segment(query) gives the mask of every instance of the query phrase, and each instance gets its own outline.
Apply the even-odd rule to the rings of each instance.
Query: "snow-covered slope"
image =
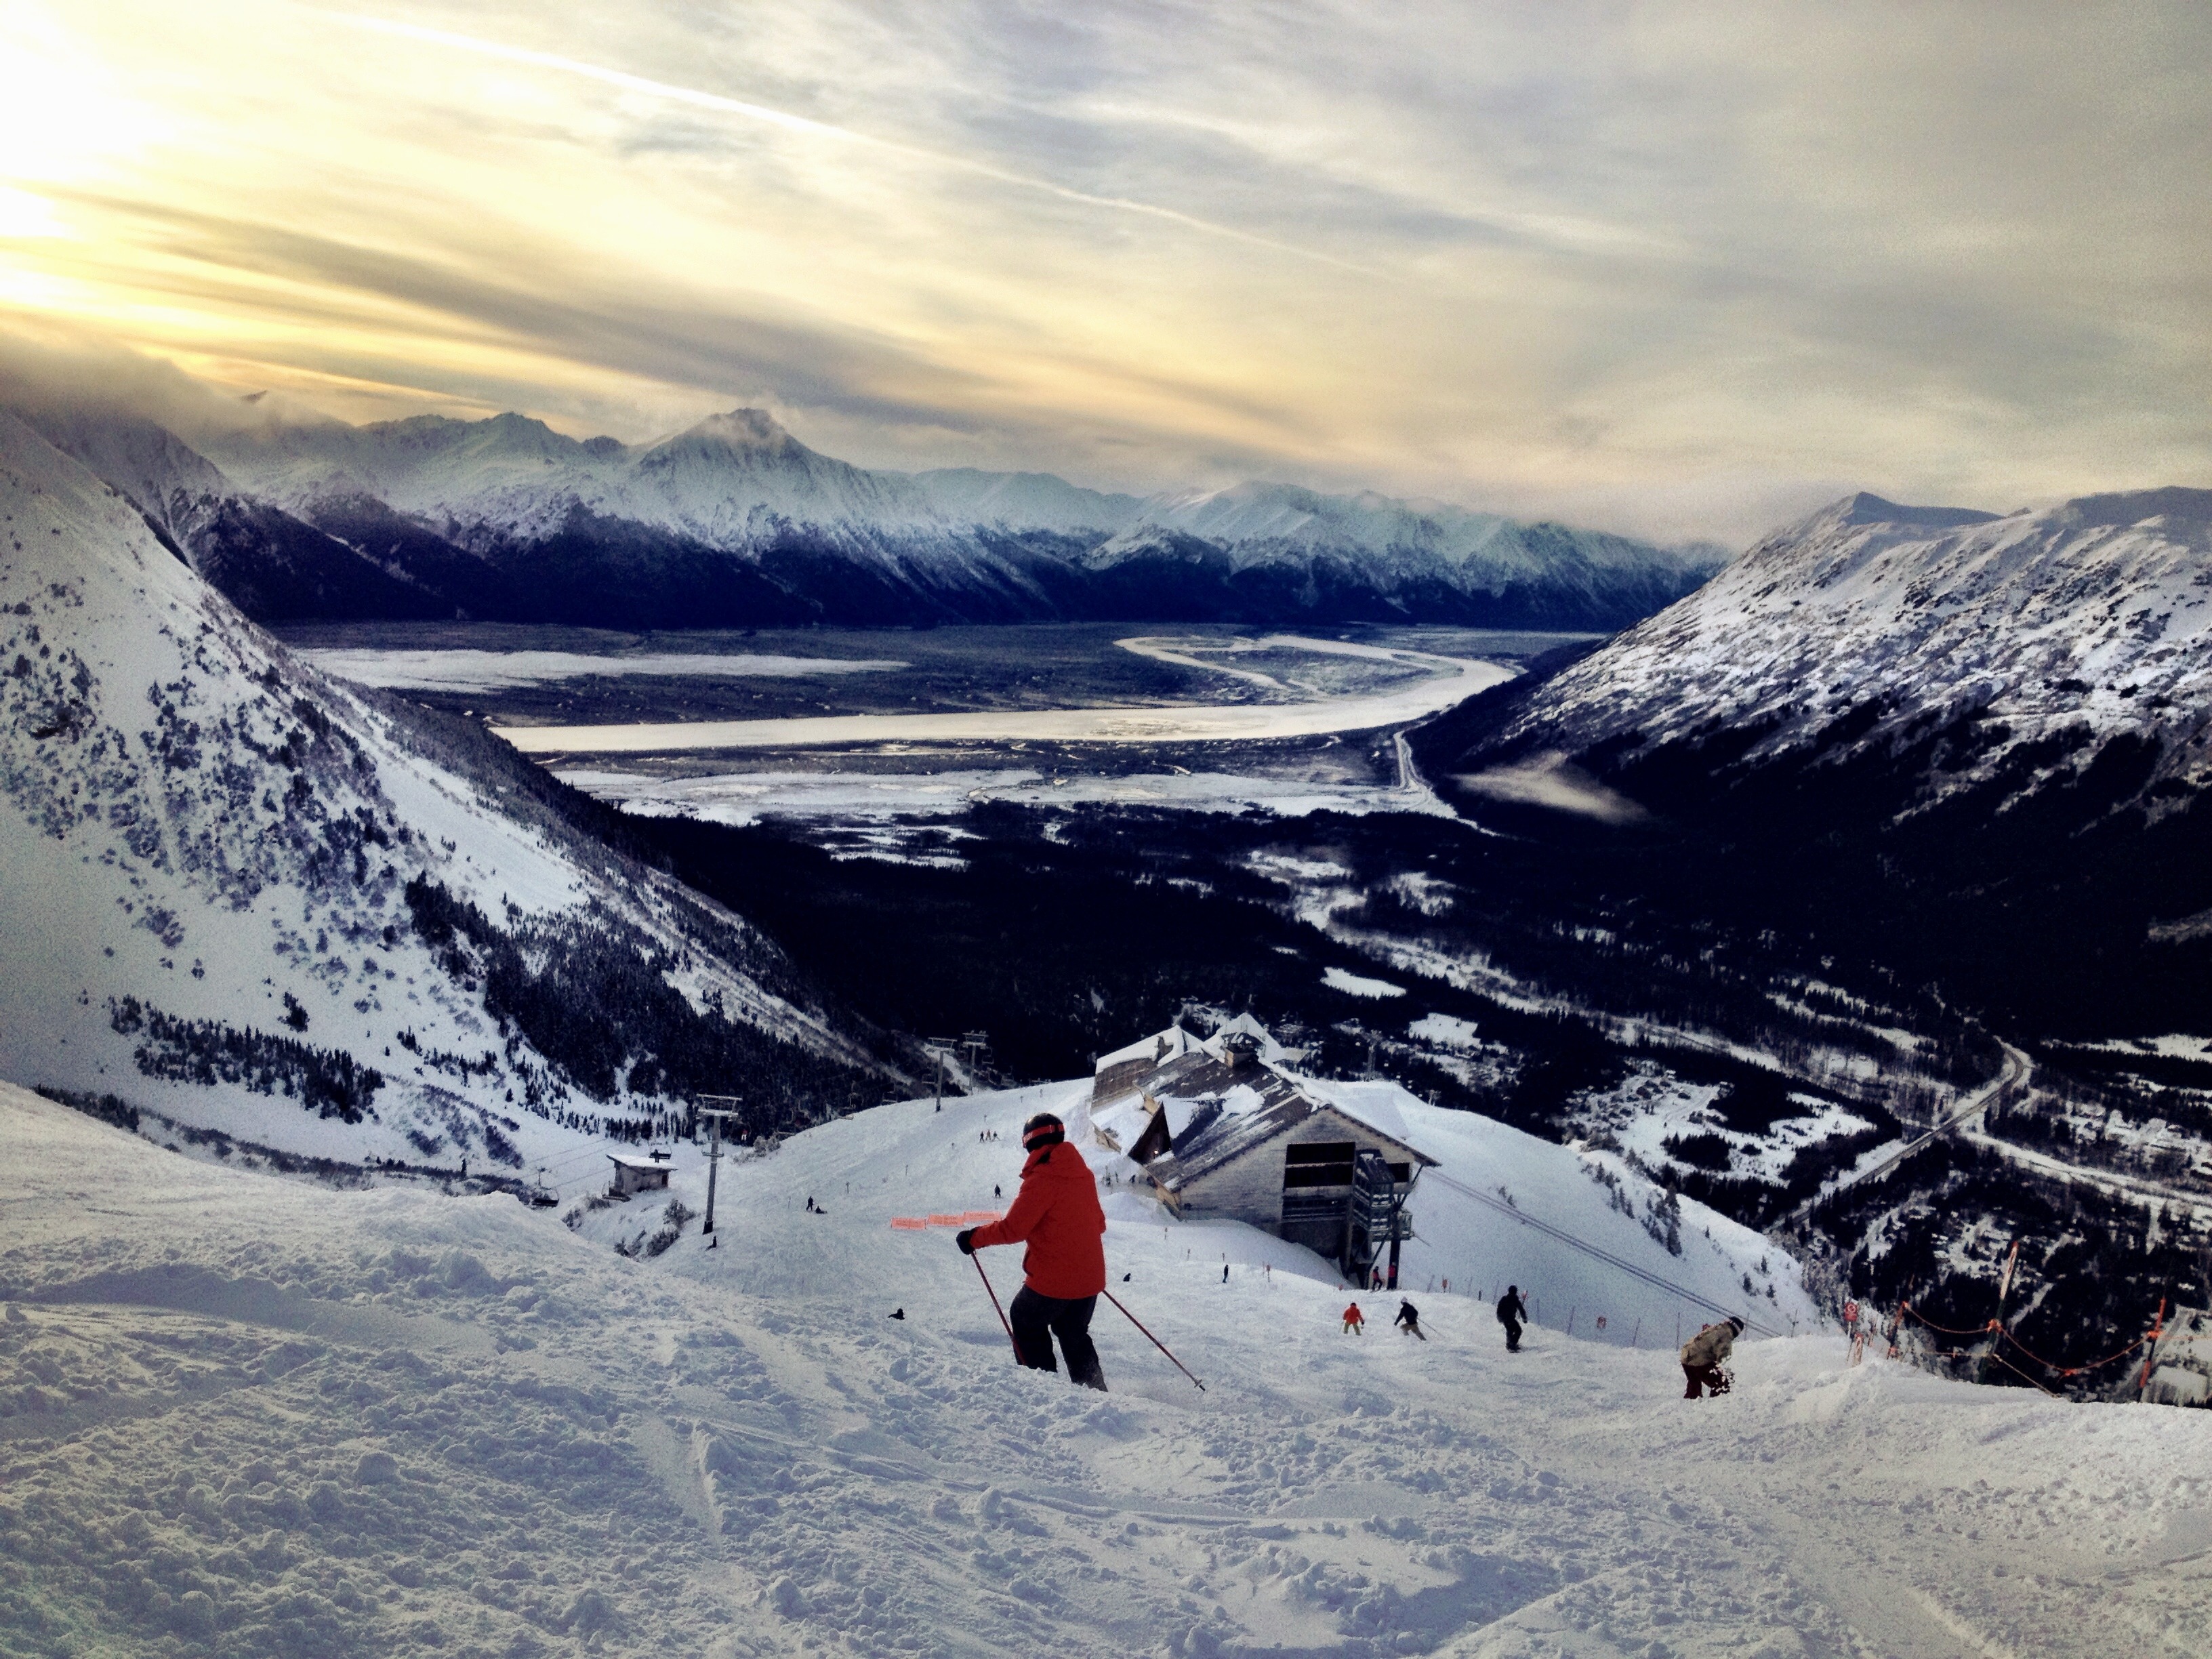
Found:
[[[1604,1316],[1599,1342],[1671,1347],[1674,1332],[1736,1311],[1759,1329],[1781,1334],[1818,1328],[1821,1319],[1788,1255],[1756,1233],[1691,1200],[1675,1200],[1611,1152],[1570,1150],[1480,1116],[1425,1105],[1395,1084],[1300,1079],[1310,1091],[1400,1133],[1441,1162],[1421,1177],[1412,1201],[1418,1236],[1403,1248],[1401,1286],[1464,1324],[1479,1325],[1510,1283],[1533,1299],[1537,1324],[1589,1335]],[[1224,1261],[1237,1273],[1263,1267],[1336,1287],[1340,1275],[1323,1258],[1237,1222],[1176,1219],[1152,1196],[1140,1169],[1088,1136],[1089,1079],[972,1097],[935,1115],[927,1102],[880,1108],[789,1140],[773,1158],[724,1170],[721,1191],[734,1207],[715,1273],[749,1291],[836,1290],[809,1231],[794,1228],[786,1211],[813,1196],[849,1227],[887,1231],[892,1218],[994,1208],[1019,1167],[1018,1127],[1029,1112],[1050,1109],[1066,1119],[1096,1173],[1114,1182],[1103,1194],[1115,1236],[1160,1235],[1218,1280]],[[610,1244],[624,1240],[653,1217],[642,1205],[635,1215],[594,1215],[584,1231]],[[695,1209],[704,1208],[703,1160],[681,1148],[674,1189]],[[879,1289],[895,1300],[909,1293],[895,1261],[883,1264]],[[998,1143],[977,1143],[975,1128],[999,1129]],[[1671,1218],[1681,1254],[1667,1246]]]
[[[2002,779],[2008,796],[2071,772],[2117,736],[2139,738],[2158,753],[2140,788],[2175,778],[2195,788],[2212,776],[2203,746],[2212,713],[2212,491],[2173,489],[2081,498],[2049,510],[1998,517],[1960,509],[1907,507],[1857,495],[1763,541],[1705,587],[1553,678],[1486,744],[1493,757],[1607,748],[1608,766],[1718,732],[1738,734],[1729,761],[1739,770],[1815,754],[1836,763],[1855,753],[1902,750],[1940,731],[1956,734],[1929,768],[1931,793]]]
[[[1146,503],[1141,526],[1203,537],[1249,553],[1362,554],[1390,561],[1408,576],[1449,569],[1477,569],[1496,580],[1541,575],[1559,549],[1540,543],[1532,531],[1550,532],[1599,568],[1657,565],[1676,571],[1717,568],[1727,556],[1718,548],[1661,549],[1603,533],[1569,532],[1558,526],[1528,526],[1497,514],[1478,513],[1436,501],[1397,499],[1370,491],[1333,496],[1282,483],[1251,482],[1220,489],[1161,495]]]
[[[16,412],[45,438],[126,497],[164,544],[248,613],[263,621],[349,614],[416,617],[447,616],[452,610],[404,571],[395,573],[276,506],[244,495],[217,467],[155,422],[112,408],[76,405],[43,397],[24,399]]]
[[[1116,1292],[1206,1381],[1200,1395],[1109,1307],[1095,1325],[1113,1392],[1103,1397],[1014,1367],[976,1275],[942,1230],[890,1230],[899,1199],[954,1201],[1012,1178],[1021,1097],[892,1107],[821,1127],[726,1176],[720,1249],[707,1250],[696,1219],[657,1261],[624,1260],[503,1198],[454,1200],[404,1188],[339,1193],[184,1160],[10,1089],[0,1091],[0,1551],[10,1649],[251,1656],[920,1654],[923,1655],[1674,1656],[2192,1654],[2212,1611],[2212,1413],[2080,1404],[1937,1381],[1819,1334],[1741,1345],[1732,1396],[1690,1405],[1670,1352],[1586,1342],[1541,1327],[1510,1358],[1486,1309],[1417,1291],[1429,1341],[1388,1330],[1341,1335],[1335,1285],[1218,1266],[1223,1232],[1116,1220],[1107,1241]],[[1016,1252],[984,1255],[1003,1296]]]
[[[781,957],[737,918],[598,845],[549,808],[544,781],[471,727],[447,732],[322,678],[266,637],[159,543],[129,502],[19,421],[0,413],[0,1073],[25,1083],[120,1097],[179,1121],[295,1153],[513,1170],[616,1119],[664,1111],[690,1053],[759,1045],[801,1073],[868,1062],[821,1014],[794,1004]],[[624,987],[629,1002],[592,1007],[584,994],[594,975]]]
[[[1144,498],[1124,494],[1101,492],[1074,485],[1053,475],[1032,472],[1000,473],[967,468],[927,470],[914,477],[946,520],[1012,531],[1044,530],[1085,537],[1117,531],[1135,521],[1146,510]]]

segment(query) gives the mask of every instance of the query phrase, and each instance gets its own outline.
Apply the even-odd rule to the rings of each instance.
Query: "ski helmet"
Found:
[[[1025,1152],[1035,1152],[1045,1147],[1064,1142],[1066,1138],[1064,1125],[1059,1117],[1048,1112],[1040,1112],[1029,1118],[1023,1127],[1023,1145]]]

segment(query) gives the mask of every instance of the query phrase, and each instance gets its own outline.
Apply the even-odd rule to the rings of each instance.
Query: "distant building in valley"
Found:
[[[1278,1068],[1285,1053],[1247,1015],[1202,1041],[1177,1025],[1097,1060],[1090,1118],[1097,1140],[1139,1165],[1164,1200],[1182,1217],[1215,1216],[1244,1221],[1335,1261],[1347,1276],[1363,1283],[1382,1261],[1395,1285],[1398,1244],[1413,1231],[1406,1203],[1420,1170],[1437,1162],[1414,1146],[1385,1091],[1370,1086],[1316,1084]]]
[[[606,1154],[614,1167],[611,1196],[623,1199],[641,1192],[667,1189],[672,1164],[668,1153],[656,1152],[643,1157],[629,1154]]]

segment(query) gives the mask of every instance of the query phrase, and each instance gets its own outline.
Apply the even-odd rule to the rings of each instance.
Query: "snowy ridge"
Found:
[[[2196,788],[2212,778],[2204,744],[2212,707],[2212,492],[2173,489],[2086,497],[2044,511],[2000,517],[1962,509],[1904,507],[1860,494],[1762,542],[1707,586],[1557,676],[1484,747],[1497,759],[1614,744],[1613,762],[1723,729],[1757,734],[1741,765],[1820,750],[1834,756],[1896,746],[1965,720],[1979,726],[1978,740],[1953,745],[1936,791],[2016,773],[2016,791],[2071,769],[2082,754],[2118,735],[2147,738],[2160,753],[2145,787],[2172,776]]]
[[[1528,526],[1498,514],[1479,513],[1437,501],[1397,499],[1370,491],[1333,496],[1284,483],[1250,482],[1219,489],[1164,495],[1148,500],[1139,522],[1091,556],[1094,562],[1107,562],[1146,544],[1151,532],[1173,531],[1211,540],[1249,564],[1294,555],[1358,556],[1379,568],[1389,586],[1455,572],[1474,572],[1492,582],[1544,575],[1565,553],[1599,568],[1652,567],[1678,571],[1717,569],[1726,557],[1717,548],[1658,549],[1625,538],[1552,526]]]
[[[128,502],[15,418],[0,414],[0,884],[10,896],[0,922],[0,1073],[40,1085],[120,1096],[178,1120],[301,1155],[512,1169],[568,1147],[608,1115],[650,1117],[668,1103],[624,1087],[580,1090],[569,1055],[552,1056],[489,1006],[486,984],[502,938],[562,940],[650,962],[695,1010],[844,1066],[869,1063],[823,1017],[769,988],[786,974],[777,953],[736,917],[604,849],[523,797],[530,778],[484,776],[420,729],[292,659],[157,542]],[[433,939],[420,905],[440,896],[451,911],[480,918],[471,939]]]
[[[1689,589],[1726,559],[1717,547],[1662,548],[1619,537],[1365,493],[1338,496],[1264,482],[1145,498],[1084,489],[1049,475],[945,469],[912,474],[862,469],[811,450],[762,410],[739,408],[648,446],[571,439],[520,414],[469,422],[434,416],[367,425],[268,423],[216,439],[215,459],[246,489],[373,551],[384,537],[359,520],[362,503],[377,503],[480,557],[579,537],[619,545],[637,527],[757,566],[827,611],[884,601],[878,583],[902,591],[909,619],[915,604],[975,617],[1346,614],[1346,617],[1555,620],[1567,625],[1616,627]],[[839,566],[861,592],[840,593],[832,578]]]
[[[878,1218],[900,1201],[950,1208],[1019,1167],[1010,1131],[1049,1091],[884,1108],[799,1135],[770,1158],[726,1168],[718,1249],[691,1226],[657,1260],[625,1260],[501,1197],[459,1201],[404,1188],[341,1194],[178,1158],[1,1085],[0,1545],[16,1626],[88,1650],[406,1659],[459,1652],[766,1655],[1315,1656],[1687,1656],[2186,1653],[2212,1613],[2201,1559],[2212,1542],[2212,1413],[2063,1401],[1936,1380],[1824,1334],[1740,1345],[1729,1398],[1686,1403],[1672,1353],[1582,1341],[1541,1324],[1508,1357],[1486,1309],[1416,1290],[1427,1341],[1390,1331],[1391,1299],[1368,1298],[1369,1334],[1343,1335],[1336,1285],[1256,1269],[1229,1230],[1114,1221],[1107,1242],[1115,1290],[1209,1385],[1198,1394],[1108,1307],[1094,1325],[1112,1392],[1103,1397],[1015,1367],[975,1273],[943,1230],[894,1232]],[[1012,1250],[982,1257],[1004,1294],[1018,1277]],[[638,1200],[632,1228],[658,1224],[659,1204]]]

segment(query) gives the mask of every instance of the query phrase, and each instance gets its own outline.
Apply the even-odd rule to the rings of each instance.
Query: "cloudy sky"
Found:
[[[144,353],[229,392],[273,388],[348,418],[522,408],[568,430],[645,438],[740,403],[769,406],[815,447],[870,465],[1045,467],[1097,485],[1150,489],[1270,476],[1735,541],[1848,487],[2002,508],[2097,488],[2212,481],[2212,8],[2193,3],[1780,4],[1043,0],[650,0],[316,6],[270,0],[0,0],[0,332],[45,349]]]

